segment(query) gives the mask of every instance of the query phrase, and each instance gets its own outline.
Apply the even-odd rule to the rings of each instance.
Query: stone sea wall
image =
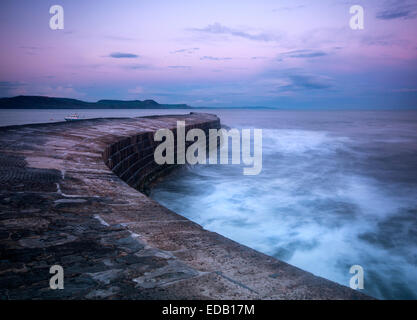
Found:
[[[175,128],[177,121],[185,121],[187,128],[216,128],[220,125],[219,118],[211,114],[193,113],[188,115],[159,116],[139,118],[93,119],[80,121],[5,127],[0,127],[0,299],[367,299],[368,297],[354,290],[319,277],[249,248],[208,230],[157,203],[137,190],[145,190],[150,181],[170,168],[157,166],[153,161],[153,135],[158,129]],[[50,289],[50,267],[58,264],[64,269],[64,289]]]
[[[159,165],[154,160],[154,153],[155,149],[160,142],[154,141],[154,132],[151,131],[138,134],[113,143],[106,147],[103,153],[103,159],[105,163],[115,174],[132,187],[147,194],[149,190],[149,184],[157,178],[169,172],[175,165]],[[209,129],[220,129],[220,118],[215,120],[206,122],[201,124],[189,124],[185,126],[185,135],[189,130],[197,128],[204,131],[207,139],[206,144],[208,146]],[[175,140],[175,156],[176,158],[177,143],[176,139],[177,127],[171,127]],[[194,142],[186,142],[186,147]]]

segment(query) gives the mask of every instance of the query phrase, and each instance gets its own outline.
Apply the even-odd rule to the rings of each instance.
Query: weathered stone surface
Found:
[[[0,299],[363,299],[367,297],[355,291],[318,277],[248,248],[207,230],[160,205],[135,189],[149,191],[149,183],[172,168],[155,166],[152,155],[154,150],[153,133],[160,128],[175,128],[177,119],[185,121],[188,129],[197,127],[206,130],[219,127],[220,123],[216,116],[205,114],[183,115],[120,119],[97,119],[68,123],[40,124],[0,128]],[[65,273],[64,290],[49,289],[49,268],[54,264],[62,265]]]

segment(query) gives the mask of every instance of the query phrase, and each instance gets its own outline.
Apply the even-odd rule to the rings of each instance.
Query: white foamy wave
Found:
[[[251,177],[243,176],[239,166],[195,166],[180,174],[168,177],[153,190],[153,197],[161,203],[207,228],[248,246],[318,275],[348,286],[350,277],[349,267],[358,263],[365,269],[365,292],[379,298],[417,298],[417,201],[415,197],[415,184],[407,185],[387,180],[385,168],[377,160],[385,155],[384,149],[379,149],[368,136],[360,141],[357,135],[349,136],[352,125],[349,130],[321,131],[286,129],[263,129],[263,170],[260,175]],[[382,136],[378,131],[377,140],[390,136],[389,132]],[[371,175],[370,168],[377,171],[378,175]],[[405,168],[412,167],[411,163],[404,163]],[[398,144],[392,143],[391,149]]]
[[[332,152],[338,148],[344,148],[344,143],[350,140],[346,137],[339,137],[331,136],[328,132],[318,131],[278,129],[263,129],[263,138],[264,152],[295,153],[299,154],[311,151],[326,152]]]

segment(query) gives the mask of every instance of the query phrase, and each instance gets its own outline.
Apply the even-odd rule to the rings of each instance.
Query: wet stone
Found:
[[[113,296],[119,292],[120,292],[120,288],[116,286],[113,286],[107,289],[100,289],[94,290],[88,293],[86,296],[87,299],[102,299],[107,298]]]
[[[141,243],[136,239],[131,236],[128,237],[124,238],[123,238],[116,241],[116,244],[128,252],[132,253],[144,249],[145,245]]]
[[[88,273],[88,275],[92,277],[95,280],[101,282],[105,284],[108,284],[117,279],[122,272],[122,269],[112,269],[104,271],[95,273]]]

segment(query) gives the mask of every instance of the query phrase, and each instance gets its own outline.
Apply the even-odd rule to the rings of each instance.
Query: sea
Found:
[[[263,143],[263,169],[259,175],[243,176],[243,165],[187,165],[175,171],[155,185],[150,196],[161,204],[212,231],[319,276],[348,286],[353,275],[349,272],[352,266],[360,266],[364,273],[364,293],[379,299],[417,299],[417,111],[346,111],[340,110],[306,111],[235,109],[197,110],[217,114],[226,127],[241,129],[246,128],[262,129]],[[19,124],[61,121],[70,113],[76,112],[83,118],[112,117],[130,117],[160,114],[184,114],[191,110],[0,110],[0,126]]]

